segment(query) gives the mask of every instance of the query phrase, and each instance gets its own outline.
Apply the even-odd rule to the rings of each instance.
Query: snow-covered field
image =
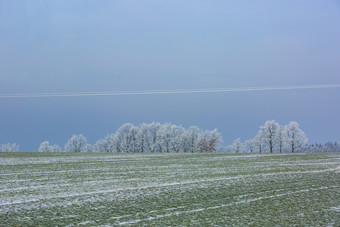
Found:
[[[91,153],[0,153],[0,226],[35,226],[39,225],[52,226],[75,226],[82,225],[95,226],[142,225],[169,225],[174,226],[185,225],[244,225],[273,226],[277,225],[340,226],[340,154],[333,153],[321,154],[191,154],[115,154]]]

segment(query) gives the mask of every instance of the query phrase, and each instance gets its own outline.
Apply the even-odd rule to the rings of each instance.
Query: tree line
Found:
[[[325,144],[318,143],[310,144],[306,145],[302,150],[301,148],[301,152],[312,152],[316,153],[321,152],[340,152],[340,144],[337,142],[327,141],[329,142],[323,143]]]
[[[266,121],[264,125],[260,127],[258,132],[254,138],[248,140],[244,143],[241,142],[240,138],[236,139],[233,143],[226,148],[226,152],[232,152],[236,153],[247,152],[253,153],[254,152],[262,153],[266,152],[271,153],[276,152],[280,153],[289,151],[293,153],[297,151],[300,151],[306,147],[308,140],[306,135],[299,127],[298,123],[294,121],[289,122],[289,124],[284,126],[280,126],[280,124],[274,120]]]
[[[309,152],[340,152],[340,145],[336,142],[328,142],[324,144],[307,144],[308,139],[305,133],[299,127],[298,123],[293,121],[286,125],[282,126],[274,120],[266,121],[264,125],[260,126],[257,134],[253,138],[242,143],[240,138],[236,138],[231,145],[225,147],[221,147],[222,137],[217,129],[211,130],[202,130],[196,126],[192,126],[186,129],[180,125],[176,125],[168,123],[162,124],[158,122],[146,123],[136,126],[128,122],[117,129],[115,133],[108,134],[105,138],[99,140],[93,145],[89,144],[86,137],[81,134],[72,136],[67,142],[63,149],[57,145],[51,145],[48,141],[44,141],[40,144],[38,152],[100,152],[123,153],[168,153],[172,152],[176,153],[183,152],[193,153],[200,152],[224,152],[241,153],[243,152],[256,153]],[[1,152],[19,152],[19,145],[9,143],[1,145]]]
[[[94,145],[90,145],[87,141],[87,138],[81,134],[72,136],[65,145],[64,150],[67,152],[99,152],[122,153],[168,153],[173,152],[177,153],[182,152],[215,152],[217,148],[222,142],[222,137],[217,129],[204,131],[196,126],[192,126],[186,129],[180,125],[176,125],[168,123],[162,124],[158,122],[153,122],[149,124],[146,123],[136,126],[131,123],[127,123],[118,128],[118,129],[115,133],[109,134],[104,138],[97,141]],[[39,151],[42,152],[56,152],[62,150],[58,145],[50,145],[48,141],[45,141],[40,144]]]

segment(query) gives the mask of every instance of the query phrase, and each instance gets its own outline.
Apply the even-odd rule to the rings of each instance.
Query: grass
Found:
[[[0,153],[0,226],[116,226],[120,225],[185,226],[223,226],[227,225],[280,226],[328,226],[340,226],[340,154],[335,153],[319,154],[166,154],[115,154],[91,153]]]

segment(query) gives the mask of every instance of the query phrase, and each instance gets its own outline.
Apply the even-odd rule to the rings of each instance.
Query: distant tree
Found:
[[[139,137],[138,137],[140,129],[136,126],[132,126],[134,127],[131,127],[129,131],[129,135],[131,142],[130,152],[134,152],[135,153],[139,151]]]
[[[232,145],[230,145],[228,146],[228,150],[230,150],[230,152],[237,153],[241,153],[243,152],[245,148],[243,144],[241,143],[240,138],[237,138],[237,139],[233,141]]]
[[[170,129],[170,133],[171,137],[170,144],[172,151],[177,153],[183,151],[184,141],[184,131],[185,131],[183,127],[182,126],[172,125]]]
[[[113,140],[114,136],[114,134],[109,134],[103,139],[98,140],[95,145],[93,149],[97,152],[113,152],[115,151],[114,146]]]
[[[171,130],[172,126],[170,123],[166,123],[166,124],[161,125],[158,131],[157,132],[157,143],[159,147],[159,151],[161,152],[165,152],[167,153],[171,152]]]
[[[185,134],[185,138],[186,144],[185,142],[188,151],[192,153],[198,151],[199,145],[198,146],[200,134],[202,134],[201,130],[197,127],[196,126],[192,126],[187,130],[186,130]]]
[[[211,131],[206,131],[199,136],[198,141],[198,146],[200,151],[203,152],[212,152],[216,151],[216,147],[222,142],[222,137],[220,133],[219,133],[217,129],[215,129]]]
[[[210,152],[208,144],[208,137],[206,132],[205,132],[201,134],[200,135],[198,138],[198,148],[200,152]]]
[[[162,124],[158,122],[153,122],[149,124],[144,123],[139,126],[134,126],[133,124],[129,123],[123,125],[113,134],[108,135],[103,139],[98,140],[95,145],[95,146],[90,149],[99,152],[148,152],[152,153],[157,152],[196,152],[198,151],[211,152],[215,151],[217,146],[222,142],[222,136],[215,128],[215,130],[203,132],[197,127],[192,126],[187,130],[180,125],[176,125],[168,123]]]
[[[259,153],[262,153],[264,150],[266,143],[264,135],[261,130],[260,130],[253,140],[254,141],[254,145],[256,149]]]
[[[255,139],[251,139],[246,141],[246,145],[248,148],[251,154],[252,153],[255,151],[256,147],[256,140]]]
[[[53,145],[52,148],[53,146],[53,152],[62,152],[62,151],[61,147],[57,145]]]
[[[277,136],[279,148],[279,152],[282,153],[284,146],[284,131],[283,133],[284,127],[279,126],[281,127],[280,128],[278,132],[278,138]]]
[[[65,147],[65,151],[68,152],[85,152],[85,147],[87,143],[87,138],[85,137],[81,134],[77,135],[73,135],[66,144]]]
[[[61,148],[57,145],[51,145],[50,146],[49,141],[43,141],[40,145],[38,151],[39,152],[61,152]]]
[[[137,135],[138,148],[138,152],[143,153],[148,150],[148,124],[144,123],[139,127]]]
[[[19,152],[19,145],[18,145],[15,143],[12,144],[8,143],[6,144],[2,144],[2,146],[0,147],[2,147],[1,151],[4,152]]]
[[[260,127],[260,133],[261,133],[263,137],[265,142],[268,146],[270,153],[273,153],[273,149],[274,151],[276,144],[277,146],[280,130],[280,126],[276,121],[272,120],[270,121],[266,121],[264,125]]]
[[[52,152],[54,151],[53,146],[52,147],[49,143],[49,141],[43,141],[40,145],[38,151],[39,152]]]
[[[127,123],[123,125],[116,131],[114,138],[114,143],[116,144],[117,152],[123,152],[125,153],[134,152],[136,144],[136,139],[137,133],[134,125],[130,123]]]
[[[297,150],[302,148],[307,144],[308,140],[305,134],[299,127],[297,122],[293,121],[292,120],[284,129],[284,137],[285,143],[288,148],[290,148],[291,152],[293,153]]]
[[[154,153],[156,151],[157,147],[157,133],[161,125],[159,122],[153,122],[147,125],[146,134],[146,141],[147,147],[149,152]]]
[[[90,144],[86,144],[84,148],[84,151],[82,152],[94,152],[94,147]]]
[[[340,146],[338,142],[333,142],[329,141],[324,144],[319,143],[311,144],[310,145],[306,144],[303,148],[300,149],[300,151],[305,152],[340,152]]]
[[[217,147],[222,141],[223,140],[222,137],[221,133],[219,133],[217,129],[213,129],[215,130],[209,131],[209,138],[208,142],[209,146],[209,152],[215,152]]]

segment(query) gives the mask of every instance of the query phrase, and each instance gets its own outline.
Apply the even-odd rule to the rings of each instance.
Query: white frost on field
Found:
[[[12,198],[9,200],[3,199],[0,203],[0,214],[1,212],[1,206],[26,203],[32,203],[42,201],[52,200],[59,199],[65,199],[75,197],[89,196],[101,194],[117,193],[118,192],[140,190],[144,189],[157,188],[167,187],[174,186],[179,186],[204,183],[208,182],[225,181],[233,180],[244,179],[255,177],[262,177],[280,175],[304,174],[319,173],[326,172],[330,170],[316,170],[314,171],[300,171],[288,172],[268,173],[252,174],[246,175],[242,175],[230,177],[221,177],[209,179],[194,180],[164,183],[156,183],[158,182],[147,183],[146,185],[142,184],[136,187],[120,187],[112,189],[104,190],[99,190],[95,187],[95,191],[83,192],[76,192],[76,193],[69,191],[58,193],[48,193],[49,195],[42,196],[39,194],[32,198],[25,196],[18,199]],[[35,186],[38,188],[47,188],[58,187],[58,185],[51,186],[45,185],[47,186],[42,185],[40,186]],[[100,181],[93,181],[89,182],[94,185],[99,185]],[[2,193],[11,190],[3,190],[0,194]],[[68,184],[63,184],[66,186],[73,186]],[[21,187],[18,191],[23,190]],[[86,181],[85,183],[83,186],[86,186]],[[29,188],[24,189],[28,191]],[[114,183],[115,179],[111,182]],[[64,185],[59,185],[61,187]]]
[[[334,168],[327,169],[327,171],[332,172],[340,172],[340,166],[338,166]]]
[[[233,202],[228,204],[224,204],[216,206],[203,208],[194,209],[192,210],[178,211],[161,215],[157,215],[153,217],[149,217],[145,219],[138,219],[125,222],[119,222],[119,225],[124,225],[135,224],[139,222],[149,221],[162,218],[178,215],[194,213],[199,212],[204,212],[208,210],[213,210],[232,206],[254,202],[262,200],[275,198],[280,197],[288,196],[289,195],[307,192],[311,191],[326,190],[330,188],[339,188],[336,186],[332,186],[334,187],[327,187],[313,188],[301,190],[290,192],[274,195],[269,196],[265,196],[252,199],[237,201],[239,202]]]
[[[306,154],[243,154],[237,155],[215,154],[207,155],[183,154],[101,154],[69,155],[55,154],[59,157],[11,158],[0,159],[0,166],[2,170],[0,174],[0,215],[7,215],[28,213],[43,210],[54,210],[81,209],[73,207],[89,206],[97,202],[101,205],[91,207],[91,212],[105,212],[111,208],[101,204],[108,203],[115,207],[117,203],[127,203],[134,209],[134,202],[143,199],[148,203],[148,198],[155,198],[154,206],[147,204],[146,209],[113,213],[108,216],[108,226],[112,224],[131,225],[145,221],[155,221],[162,218],[185,214],[192,214],[227,207],[253,203],[257,201],[272,200],[281,197],[317,191],[329,191],[340,188],[339,182],[333,181],[326,185],[321,185],[317,182],[309,183],[309,179],[333,177],[340,173],[340,165],[339,158],[330,158],[325,154],[322,159],[314,158],[308,158]],[[156,203],[168,195],[174,195],[173,200],[176,196],[196,190],[191,204],[178,202],[161,206]],[[65,220],[76,219],[79,225],[97,225],[90,217],[82,218],[82,213],[73,216],[72,212],[65,215],[52,217],[51,220]],[[206,194],[200,195],[200,191],[218,192],[221,188],[225,191],[227,200],[210,198],[209,203],[201,200]],[[249,191],[247,186],[261,185],[261,191]],[[229,193],[231,188],[237,188],[245,191]],[[293,183],[294,187],[286,187],[285,182]],[[338,209],[337,203],[326,206]]]
[[[329,210],[337,212],[340,212],[340,206],[336,207],[330,207]]]
[[[85,221],[77,224],[78,226],[81,225],[79,226],[86,225],[93,225],[96,223],[92,221]]]

